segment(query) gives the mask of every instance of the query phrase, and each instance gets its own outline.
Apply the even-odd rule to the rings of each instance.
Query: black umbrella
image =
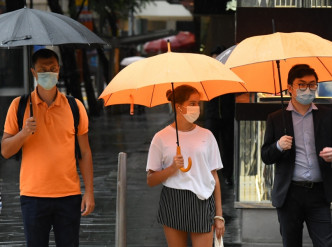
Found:
[[[87,46],[106,45],[107,43],[100,38],[86,27],[72,18],[59,14],[23,7],[25,8],[3,14],[0,15],[0,48],[6,48],[24,46],[26,50],[27,57],[24,58],[26,68],[30,68],[30,51],[32,45],[45,45],[49,46],[69,44]],[[29,93],[31,89],[30,77],[26,75],[28,79]],[[30,108],[32,113],[32,106],[30,100]]]
[[[47,45],[49,46],[66,44],[99,45],[106,45],[106,42],[104,41],[82,24],[69,17],[51,12],[47,12],[39,10],[23,7],[25,8],[3,14],[0,15],[0,47],[9,47],[33,45]]]

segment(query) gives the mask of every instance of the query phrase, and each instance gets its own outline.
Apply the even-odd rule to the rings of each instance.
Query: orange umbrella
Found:
[[[189,53],[182,53],[168,52],[166,53],[154,56],[138,61],[127,66],[116,75],[104,90],[99,98],[104,100],[104,106],[118,104],[131,104],[133,110],[133,104],[138,104],[151,107],[162,104],[167,103],[166,91],[182,84],[190,85],[198,89],[201,94],[201,100],[210,100],[215,97],[226,93],[247,92],[243,81],[234,73],[215,59],[204,55]],[[178,133],[177,135],[177,142],[178,152],[180,152],[179,146]],[[176,117],[176,112],[174,109],[175,122],[177,128]]]
[[[223,52],[215,58],[230,68],[244,81],[249,92],[262,92],[275,94],[287,89],[287,80],[288,72],[293,65],[304,63],[310,65],[317,73],[320,81],[332,81],[332,42],[311,33],[302,32],[284,33],[277,32],[272,34],[249,37],[238,44]],[[281,86],[282,90],[280,90],[278,71],[280,72]],[[278,60],[280,64],[280,70],[278,67]]]
[[[287,89],[287,81],[288,73],[292,66],[299,64],[307,64],[314,68],[317,73],[319,78],[319,82],[326,81],[332,81],[332,42],[310,33],[300,32],[292,33],[275,33],[267,35],[253,36],[242,41],[238,44],[223,52],[215,58],[233,70],[239,77],[243,79],[249,92],[263,92],[276,94]],[[283,112],[284,131],[286,134],[284,111],[283,95],[281,93],[281,105]]]
[[[140,60],[127,66],[116,75],[104,90],[99,98],[104,100],[105,106],[119,104],[137,104],[151,107],[162,104],[168,103],[166,96],[167,90],[172,89],[171,82],[176,86],[183,84],[187,84],[197,88],[202,95],[201,99],[206,101],[223,94],[241,92],[247,92],[245,84],[236,74],[216,60],[205,55],[189,53],[182,53],[168,52],[162,54]]]

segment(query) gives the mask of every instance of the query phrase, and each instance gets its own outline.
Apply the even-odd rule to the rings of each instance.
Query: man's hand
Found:
[[[328,162],[332,162],[332,148],[330,147],[325,147],[321,152],[320,150],[319,156],[323,158],[324,160],[324,161]]]
[[[82,216],[86,216],[90,214],[94,210],[95,206],[94,195],[93,193],[85,193],[82,199],[81,208],[81,214]]]
[[[294,137],[285,135],[281,137],[278,142],[279,146],[284,150],[288,150],[291,149],[292,145],[292,140],[293,138]]]
[[[34,117],[29,117],[26,121],[26,123],[23,129],[22,130],[23,133],[27,136],[31,135],[32,134],[36,131],[36,127],[37,127],[36,121]]]

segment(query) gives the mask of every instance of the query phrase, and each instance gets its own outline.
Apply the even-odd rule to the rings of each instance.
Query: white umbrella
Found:
[[[144,59],[146,57],[136,56],[132,56],[130,57],[125,57],[125,58],[121,60],[120,65],[123,66],[127,66],[134,62]]]

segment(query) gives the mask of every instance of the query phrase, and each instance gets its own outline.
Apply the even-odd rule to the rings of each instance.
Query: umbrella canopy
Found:
[[[135,62],[126,67],[117,74],[103,91],[99,98],[104,100],[104,106],[118,104],[138,104],[150,107],[166,103],[168,103],[166,96],[167,90],[172,89],[172,82],[176,86],[183,84],[187,84],[197,88],[202,95],[201,100],[210,100],[215,97],[226,93],[247,92],[246,87],[242,80],[234,73],[215,59],[204,55],[189,53],[184,53],[168,52],[166,53],[154,56]]]
[[[173,51],[186,50],[193,48],[195,44],[195,36],[193,33],[189,32],[180,32],[176,35],[174,35],[160,39],[155,40],[145,43],[143,48],[146,53],[158,53],[165,52],[168,50],[167,41],[169,40],[170,43]]]
[[[276,33],[267,35],[255,36],[246,39],[218,55],[216,59],[230,68],[244,81],[249,92],[262,92],[275,94],[287,89],[287,79],[288,73],[291,67],[296,64],[307,64],[314,68],[318,75],[320,81],[332,81],[332,42],[310,33],[301,32],[287,33],[280,33]],[[280,90],[278,71],[280,72],[282,89]],[[280,71],[277,67],[277,61],[280,61]]]
[[[188,53],[182,53],[169,52],[162,54],[147,58],[133,63],[122,70],[115,76],[102,93],[99,98],[104,100],[105,106],[116,104],[138,104],[150,107],[165,103],[168,103],[166,93],[169,89],[174,90],[174,86],[178,86],[182,84],[187,84],[197,88],[201,95],[201,100],[209,100],[217,96],[222,94],[247,91],[241,79],[230,70],[213,58],[204,55]],[[177,142],[177,154],[181,154],[178,135],[176,116],[176,109],[174,109]],[[189,156],[188,161],[188,165],[187,169],[181,168],[181,171],[186,172],[190,170],[191,164],[191,159]]]
[[[72,44],[76,44],[92,45],[97,44],[106,45],[106,42],[100,38],[83,25],[73,19],[66,16],[50,12],[47,12],[34,9],[25,8],[3,14],[0,15],[0,47],[8,47],[34,45],[47,45],[51,46],[55,45]]]
[[[32,45],[48,45],[48,46],[69,44],[82,45],[104,45],[108,44],[83,25],[76,21],[66,16],[50,12],[46,12],[34,9],[25,8],[3,14],[0,15],[0,48],[6,48],[22,46],[28,51],[24,53],[24,68],[30,68],[30,50]],[[25,82],[28,86],[29,94],[31,89],[31,84],[27,69],[25,75]],[[30,100],[30,113],[32,117],[32,104]]]

